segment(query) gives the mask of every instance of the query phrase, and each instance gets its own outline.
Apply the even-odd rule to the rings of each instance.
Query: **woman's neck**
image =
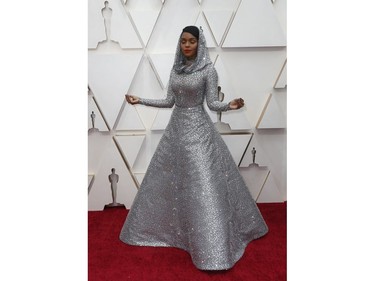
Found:
[[[196,58],[196,56],[194,57],[185,57],[186,61],[185,59],[185,64],[188,65],[192,65],[194,62]]]

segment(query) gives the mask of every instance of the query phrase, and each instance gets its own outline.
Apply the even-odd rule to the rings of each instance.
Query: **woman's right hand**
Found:
[[[139,102],[139,97],[131,95],[125,95],[126,99],[127,102],[133,105],[136,104],[140,103]]]

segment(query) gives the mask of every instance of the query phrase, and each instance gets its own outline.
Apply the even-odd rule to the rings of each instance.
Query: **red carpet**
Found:
[[[88,273],[89,281],[120,281],[124,280],[139,281],[167,281],[171,280],[182,281],[229,280],[242,281],[286,281],[286,203],[259,203],[259,208],[269,228],[269,233],[262,238],[252,241],[247,247],[244,255],[233,268],[227,271],[213,272],[201,271],[195,268],[188,253],[183,250],[173,248],[129,246],[121,242],[118,237],[128,211],[124,209],[111,209],[103,211],[88,211]]]

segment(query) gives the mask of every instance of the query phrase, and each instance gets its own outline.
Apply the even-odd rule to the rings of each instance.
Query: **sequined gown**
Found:
[[[209,109],[217,111],[227,111],[230,105],[218,101],[217,93],[218,77],[215,69],[209,60],[200,66],[186,71],[186,67],[172,69],[166,98],[159,100],[141,99],[140,104],[159,107],[170,107],[174,106],[170,120],[154,154],[120,234],[120,240],[131,245],[176,247],[188,251],[196,267],[203,270],[222,270],[231,268],[242,256],[246,247],[249,242],[266,234],[268,229],[227,147],[204,108],[203,103],[206,98]]]

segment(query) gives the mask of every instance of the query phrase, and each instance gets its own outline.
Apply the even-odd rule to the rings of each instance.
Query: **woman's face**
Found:
[[[187,32],[183,32],[180,39],[180,44],[181,50],[184,56],[188,59],[193,59],[195,58],[197,54],[197,50],[198,42],[197,38],[195,37],[191,34]]]

